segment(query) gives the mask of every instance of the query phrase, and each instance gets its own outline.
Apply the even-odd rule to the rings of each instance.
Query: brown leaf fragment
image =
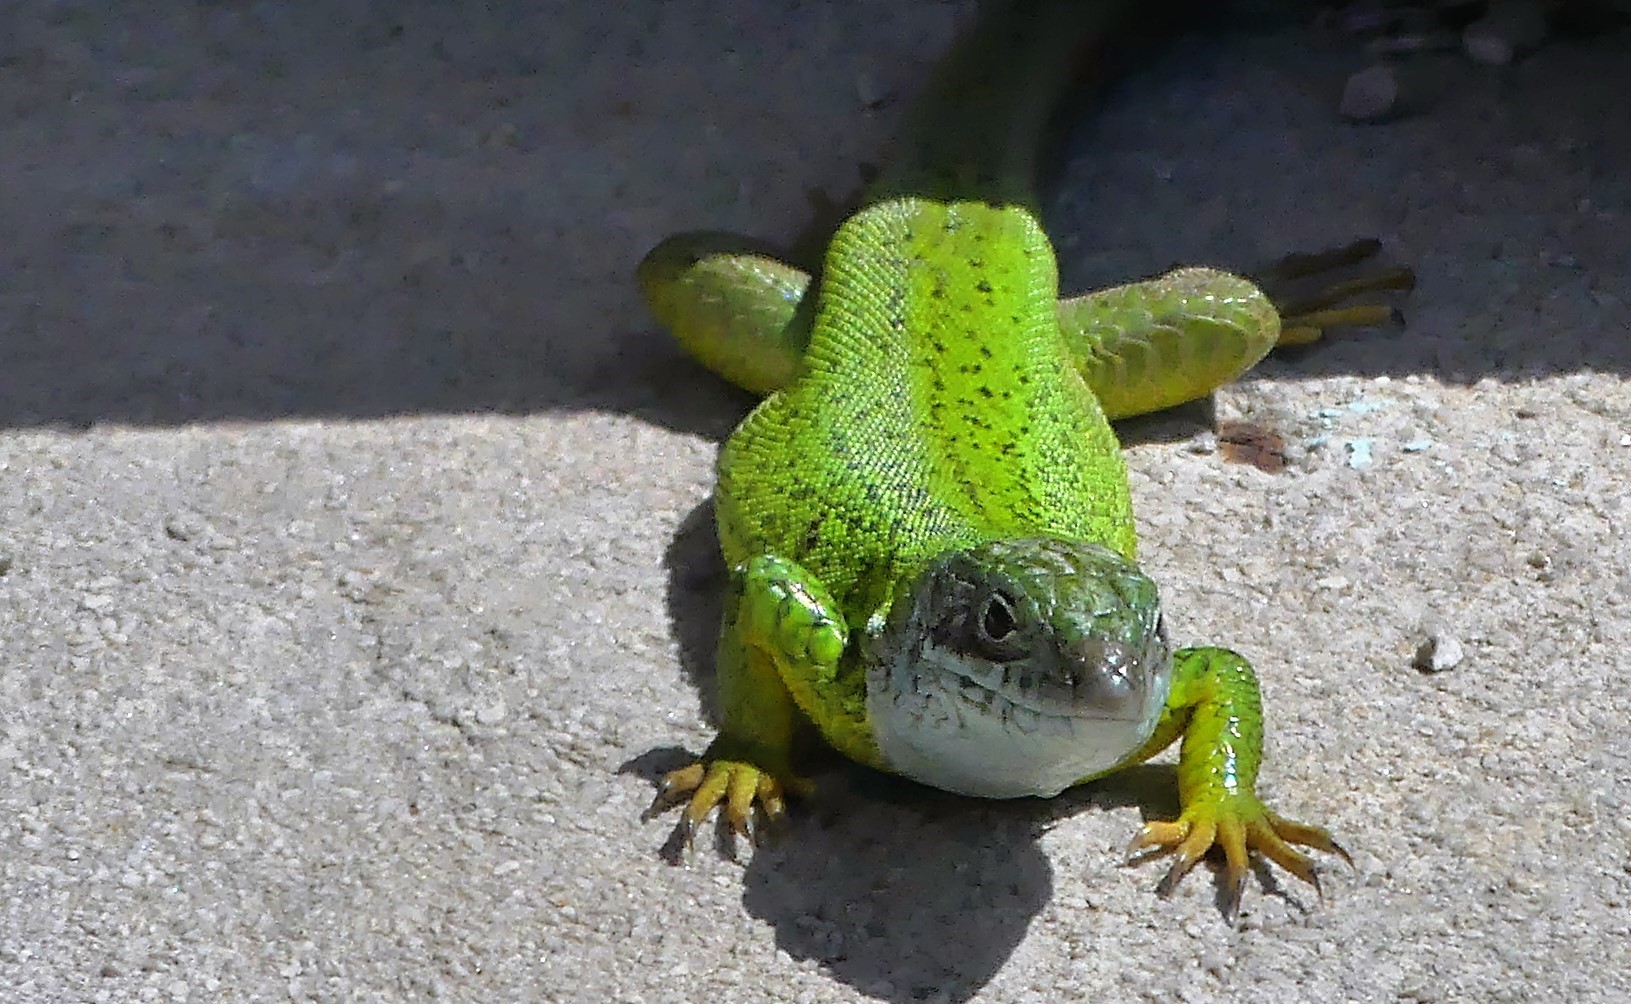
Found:
[[[1248,464],[1268,474],[1282,473],[1287,466],[1286,443],[1281,435],[1267,428],[1242,421],[1220,421],[1217,426],[1216,435],[1219,450],[1226,462]]]

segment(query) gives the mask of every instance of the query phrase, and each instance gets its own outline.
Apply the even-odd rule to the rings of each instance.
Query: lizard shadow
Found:
[[[756,851],[748,870],[744,903],[749,911],[775,928],[778,947],[798,959],[813,959],[837,979],[868,996],[901,1004],[929,999],[965,1001],[975,996],[1002,968],[1054,895],[1054,870],[1040,840],[1050,829],[1089,805],[1102,809],[1136,807],[1148,817],[1176,812],[1174,771],[1165,765],[1141,765],[1051,799],[982,800],[950,794],[853,765],[843,764],[818,777],[818,793],[781,841]]]
[[[714,680],[714,659],[728,573],[719,549],[715,528],[714,498],[711,494],[683,519],[665,553],[664,562],[667,572],[667,612],[679,651],[682,670],[701,696],[703,716],[714,726],[719,721]]]
[[[967,1000],[988,984],[1017,948],[1033,920],[1053,897],[1053,874],[1038,841],[1043,829],[1037,812],[952,796],[861,768],[842,765],[818,775],[818,795],[796,807],[797,817],[783,839],[756,851],[747,871],[743,906],[774,928],[778,947],[797,959],[815,961],[834,978],[871,997],[903,1004],[926,999]]]
[[[778,948],[796,959],[816,962],[832,977],[868,997],[903,1004],[932,999],[963,1002],[972,998],[1000,971],[1054,895],[1054,872],[1040,840],[1052,827],[1088,806],[1101,809],[1137,807],[1145,818],[1169,818],[1176,810],[1174,771],[1169,765],[1140,765],[1054,798],[995,802],[956,796],[844,762],[832,755],[824,767],[810,772],[817,794],[794,805],[789,822],[749,851],[721,825],[692,854],[748,855],[742,903],[751,914],[773,928]],[[681,750],[654,750],[625,765],[625,770],[652,779],[687,759]],[[685,853],[677,829],[663,850],[671,864],[679,864]]]

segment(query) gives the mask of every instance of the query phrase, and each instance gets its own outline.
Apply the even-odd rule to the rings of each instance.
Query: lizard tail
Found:
[[[902,132],[886,157],[883,172],[865,191],[864,204],[907,195],[946,201],[973,199],[999,204],[1033,205],[1038,154],[1052,111],[1064,86],[1081,77],[1092,87],[1106,83],[1157,20],[1182,21],[1169,0],[1008,0],[983,4],[980,16],[941,63],[905,118]]]

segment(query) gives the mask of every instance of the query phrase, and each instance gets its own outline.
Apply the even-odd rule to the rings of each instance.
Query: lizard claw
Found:
[[[656,793],[652,802],[641,815],[642,821],[650,821],[682,800],[699,786],[703,778],[704,766],[700,761],[687,766],[671,771],[658,780]]]
[[[692,847],[696,831],[717,807],[732,832],[754,844],[785,821],[786,809],[783,783],[767,771],[746,762],[729,760],[698,761],[669,773],[661,780],[656,800],[646,814],[648,818],[677,803],[685,802],[677,830],[687,850]],[[792,779],[789,783],[794,790],[803,791],[809,786],[803,779]]]
[[[1315,863],[1292,845],[1301,845],[1336,855],[1352,866],[1352,857],[1324,829],[1279,817],[1253,798],[1216,804],[1202,803],[1187,806],[1177,821],[1147,822],[1129,844],[1129,864],[1136,864],[1155,856],[1174,855],[1175,859],[1155,890],[1162,897],[1170,895],[1182,879],[1211,848],[1220,846],[1225,856],[1223,913],[1231,925],[1237,920],[1246,885],[1250,853],[1254,850],[1313,887],[1322,900],[1324,895]]]
[[[1287,286],[1301,280],[1357,265],[1376,256],[1382,250],[1379,240],[1361,239],[1339,248],[1311,254],[1288,254],[1257,276],[1257,280],[1269,294],[1281,316],[1282,326],[1277,346],[1308,344],[1318,340],[1327,328],[1344,325],[1365,326],[1397,325],[1403,323],[1402,312],[1389,304],[1369,301],[1338,306],[1354,297],[1388,291],[1409,292],[1416,282],[1412,270],[1403,267],[1379,268],[1344,281],[1326,280],[1325,285],[1308,296],[1293,300],[1285,291]]]

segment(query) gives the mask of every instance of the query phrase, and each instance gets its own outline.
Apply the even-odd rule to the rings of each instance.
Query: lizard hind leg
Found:
[[[741,388],[764,395],[788,383],[796,370],[807,342],[813,297],[805,296],[811,285],[811,275],[777,258],[768,246],[744,236],[703,230],[669,237],[646,254],[637,269],[637,278],[651,313],[695,359]]]
[[[1056,313],[1067,352],[1111,420],[1148,413],[1200,398],[1238,378],[1276,347],[1316,342],[1326,329],[1340,325],[1371,326],[1399,323],[1398,311],[1383,302],[1345,302],[1372,293],[1409,290],[1415,281],[1409,269],[1382,269],[1337,282],[1330,275],[1371,260],[1380,250],[1379,242],[1365,239],[1325,253],[1289,255],[1254,278],[1198,267],[1176,268],[1161,276],[1059,300]],[[1309,295],[1294,297],[1303,287],[1324,283]]]

